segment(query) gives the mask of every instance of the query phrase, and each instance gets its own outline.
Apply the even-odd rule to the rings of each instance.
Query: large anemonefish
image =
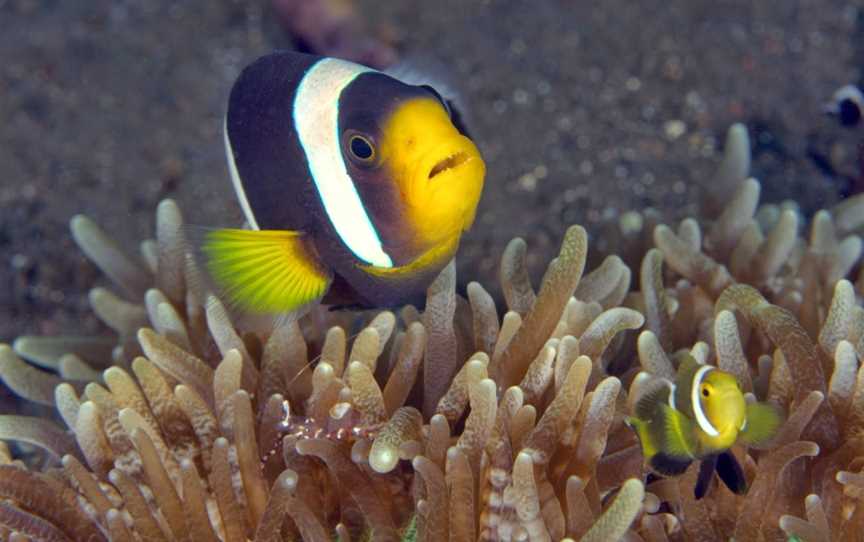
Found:
[[[222,229],[208,232],[202,245],[210,272],[234,304],[255,312],[288,312],[323,298],[327,303],[369,306],[392,306],[416,300],[454,255],[462,233],[472,226],[486,168],[476,146],[458,127],[448,102],[429,85],[409,85],[391,76],[348,61],[289,52],[277,52],[259,59],[244,70],[232,88],[225,123],[225,144],[233,185],[250,229]]]
[[[733,375],[709,365],[702,365],[688,354],[679,366],[674,383],[670,382],[648,393],[637,402],[635,417],[626,418],[626,423],[634,429],[641,444],[644,458],[652,469],[663,475],[673,476],[683,473],[694,460],[702,461],[694,493],[697,499],[705,495],[715,470],[730,490],[738,494],[746,492],[747,486],[741,467],[729,449],[738,441],[757,447],[773,438],[781,422],[781,415],[773,404],[757,402],[747,403],[739,384]]]

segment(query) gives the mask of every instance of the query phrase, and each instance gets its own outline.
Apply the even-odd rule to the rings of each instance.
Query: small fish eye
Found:
[[[368,163],[374,160],[375,152],[372,142],[367,138],[358,134],[350,135],[348,147],[353,157],[364,163]]]
[[[707,386],[703,386],[702,389],[702,394],[704,397],[708,397],[710,394],[710,392]]]

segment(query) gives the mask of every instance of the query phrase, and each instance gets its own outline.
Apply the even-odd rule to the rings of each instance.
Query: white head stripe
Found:
[[[675,409],[676,407],[675,397],[676,389],[676,385],[671,382],[667,382],[669,386],[670,390],[668,399],[668,403],[671,408]]]
[[[710,422],[702,409],[699,390],[701,382],[706,374],[713,369],[711,366],[705,365],[698,369],[694,376],[691,392],[691,400],[692,406],[697,422],[702,430],[710,436],[715,437],[719,435],[719,433]]]
[[[311,175],[328,217],[342,241],[361,260],[378,267],[393,267],[392,260],[383,249],[381,241],[365,209],[355,185],[346,168],[341,151],[338,121],[340,93],[359,75],[372,70],[356,64],[338,59],[326,58],[313,65],[305,74],[297,89],[293,105],[293,119],[300,143],[306,155]]]
[[[223,135],[229,170],[233,186],[246,220],[255,231],[260,229],[258,225],[249,203],[235,163],[233,151],[227,131],[227,117],[223,122]]]
[[[851,85],[845,85],[836,91],[833,96],[834,101],[836,102],[835,107],[843,100],[850,100],[858,104],[864,103],[864,96],[857,86],[849,84]]]

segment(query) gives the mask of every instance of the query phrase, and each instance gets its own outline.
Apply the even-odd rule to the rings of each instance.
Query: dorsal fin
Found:
[[[459,84],[455,79],[452,69],[438,59],[413,52],[395,64],[385,69],[384,73],[401,81],[406,84],[426,87],[439,97],[450,113],[453,124],[464,135],[470,137],[469,129],[473,123]]]
[[[649,420],[654,418],[658,404],[668,404],[669,395],[672,388],[672,384],[665,380],[660,380],[653,383],[656,387],[642,395],[637,402],[635,408],[635,412],[637,417],[644,420]]]

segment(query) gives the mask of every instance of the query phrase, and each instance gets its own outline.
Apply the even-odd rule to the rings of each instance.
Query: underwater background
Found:
[[[843,129],[821,109],[838,86],[858,80],[864,60],[864,25],[860,9],[851,1],[762,2],[697,0],[672,2],[454,1],[427,2],[320,0],[306,2],[306,18],[290,14],[304,2],[229,2],[0,0],[0,179],[0,339],[7,341],[22,333],[96,332],[100,326],[87,309],[85,293],[98,274],[74,248],[68,232],[68,220],[76,213],[88,214],[129,246],[152,229],[152,209],[162,197],[180,201],[190,224],[233,227],[241,222],[225,166],[220,126],[230,85],[243,65],[274,48],[323,45],[383,64],[400,57],[431,59],[444,66],[470,104],[470,129],[488,164],[487,183],[475,226],[464,240],[457,260],[460,270],[472,269],[471,278],[490,284],[506,241],[522,235],[531,248],[528,266],[535,280],[557,248],[562,228],[577,221],[590,231],[593,262],[612,252],[622,253],[620,220],[624,212],[655,209],[665,221],[700,215],[727,127],[735,121],[748,125],[753,149],[752,175],[763,183],[763,203],[793,199],[807,215],[863,188],[857,148],[861,131]]]
[[[0,452],[0,540],[199,540],[548,541],[860,541],[864,535],[864,159],[861,92],[846,104],[860,113],[844,126],[825,109],[839,87],[864,84],[864,8],[850,2],[602,2],[269,0],[257,2],[0,1]],[[226,168],[222,129],[229,88],[244,65],[277,48],[296,48],[380,67],[405,63],[448,80],[463,93],[470,133],[488,164],[484,193],[472,231],[464,237],[455,263],[430,272],[418,305],[369,310],[312,304],[298,319],[234,312],[232,292],[210,293],[187,241],[200,226],[235,228],[243,222]],[[412,170],[424,182],[471,161],[442,144],[426,175],[426,146],[401,132],[423,167]],[[243,167],[242,129],[272,112],[265,99],[262,113],[228,122],[234,166]],[[352,125],[343,142],[360,161],[377,154],[356,149]],[[418,221],[438,231],[445,214]]]

